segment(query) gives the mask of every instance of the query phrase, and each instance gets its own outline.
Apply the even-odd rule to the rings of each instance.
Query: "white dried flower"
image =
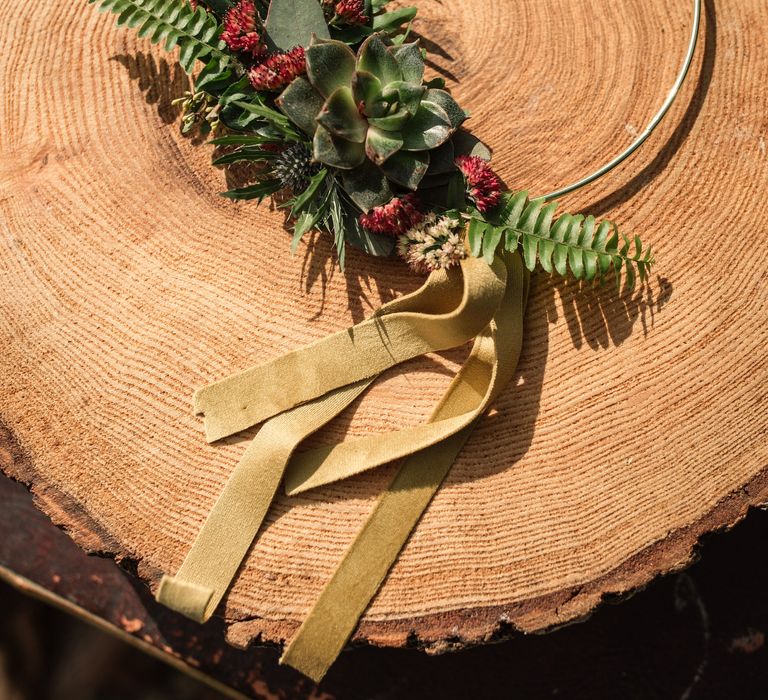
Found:
[[[432,212],[426,216],[422,222],[398,238],[398,252],[409,264],[415,271],[424,272],[440,269],[446,269],[456,264],[467,255],[461,236],[462,225],[460,221],[446,216],[438,217]]]

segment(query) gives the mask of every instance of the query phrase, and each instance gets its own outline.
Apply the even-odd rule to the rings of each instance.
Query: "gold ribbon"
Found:
[[[506,254],[490,266],[472,257],[462,262],[461,270],[434,272],[419,291],[383,306],[370,320],[273,361],[211,385],[195,394],[195,408],[206,415],[206,433],[209,441],[233,434],[269,417],[235,469],[175,578],[164,576],[156,597],[160,602],[200,622],[210,617],[228,588],[261,525],[284,473],[288,494],[299,493],[409,455],[281,659],[318,681],[340,652],[463,445],[476,421],[514,374],[522,341],[522,318],[527,296],[528,275],[518,254]],[[384,369],[418,355],[459,345],[474,337],[475,341],[469,357],[426,424],[380,436],[370,436],[307,452],[290,459],[299,442],[347,407]]]
[[[422,288],[413,294],[385,305],[367,321],[199,390],[194,397],[195,412],[205,414],[206,438],[211,442],[239,432],[293,407],[321,396],[334,389],[365,379],[371,379],[390,367],[417,356],[458,346],[475,337],[489,321],[500,300],[506,280],[506,268],[498,260],[490,267],[480,259],[469,258],[462,262],[461,269],[434,272]]]

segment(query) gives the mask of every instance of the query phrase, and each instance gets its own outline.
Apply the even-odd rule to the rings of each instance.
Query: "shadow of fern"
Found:
[[[541,275],[541,284],[546,285],[545,302],[546,313],[550,323],[558,322],[558,313],[555,295],[559,296],[560,306],[574,346],[578,349],[585,344],[595,350],[620,345],[630,336],[636,323],[640,322],[645,336],[653,325],[656,314],[672,296],[673,288],[669,280],[659,277],[644,284],[631,291],[618,291],[610,280],[602,285]]]
[[[191,81],[177,62],[172,64],[163,58],[158,61],[153,55],[142,52],[137,52],[133,54],[122,54],[116,55],[111,58],[127,69],[131,80],[137,81],[140,91],[145,93],[145,99],[147,103],[157,105],[157,112],[164,124],[171,124],[180,117],[181,109],[179,105],[172,104],[174,100],[184,96],[185,92],[191,89]]]

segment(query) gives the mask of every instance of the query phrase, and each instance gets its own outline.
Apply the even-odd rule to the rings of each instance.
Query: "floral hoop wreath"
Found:
[[[343,268],[347,243],[378,257],[397,252],[414,271],[430,275],[421,290],[386,305],[357,326],[196,391],[195,412],[205,416],[206,439],[211,442],[264,423],[234,471],[176,575],[164,577],[157,592],[158,601],[202,623],[211,616],[226,593],[259,529],[281,481],[289,496],[358,474],[398,458],[405,460],[280,660],[319,681],[343,648],[477,421],[513,377],[522,344],[529,273],[535,268],[590,281],[613,276],[617,287],[645,280],[654,261],[650,246],[621,234],[615,224],[583,215],[556,214],[555,198],[597,180],[635,152],[663,119],[687,75],[697,42],[702,0],[693,0],[693,26],[684,61],[670,92],[648,126],[624,151],[590,175],[539,198],[506,190],[490,165],[491,151],[463,127],[469,115],[453,98],[440,78],[425,81],[425,51],[408,39],[416,7],[387,10],[386,0],[89,0],[168,50],[179,47],[179,61],[188,74],[196,73],[194,89],[179,100],[183,109],[182,130],[214,134],[215,166],[246,162],[255,174],[249,184],[222,193],[232,200],[258,200],[278,194],[290,217],[294,251],[305,233],[315,228],[332,236],[339,266]],[[426,424],[384,435],[370,436],[294,455],[297,444],[347,407],[387,368],[416,356],[461,345],[474,338],[471,354]]]

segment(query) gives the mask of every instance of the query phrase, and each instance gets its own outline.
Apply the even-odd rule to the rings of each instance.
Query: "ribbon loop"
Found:
[[[241,458],[175,577],[165,576],[157,593],[157,600],[200,622],[209,618],[220,603],[260,528],[284,473],[287,491],[291,494],[348,477],[401,457],[407,457],[282,659],[318,681],[343,647],[472,430],[474,423],[513,376],[522,343],[522,318],[527,296],[528,275],[518,253],[497,258],[492,266],[471,257],[463,261],[461,271],[434,273],[419,291],[383,306],[371,319],[351,329],[201,390],[196,396],[195,408],[205,413],[208,440],[229,435],[270,416]],[[384,435],[367,437],[307,452],[292,459],[295,446],[343,410],[370,385],[381,371],[408,358],[460,344],[475,336],[472,352],[426,424]]]
[[[273,500],[287,463],[296,445],[344,409],[365,390],[372,380],[365,380],[337,390],[317,400],[277,416],[264,424],[245,452],[226,484],[175,577],[164,576],[157,594],[157,601],[199,622],[208,620],[226,593],[261,525]],[[207,598],[201,595],[202,590],[207,591]]]
[[[394,365],[426,353],[454,348],[475,337],[489,321],[501,300],[506,282],[506,270],[498,260],[490,267],[484,261],[470,257],[462,262],[461,268],[433,274],[422,289],[413,294],[383,307],[373,317],[349,329],[203,388],[194,395],[194,410],[205,415],[206,439],[212,442],[244,430],[282,412],[323,395],[341,386],[374,377]]]
[[[499,309],[490,325],[477,337],[468,362],[462,370],[462,392],[448,392],[455,402],[460,395],[463,405],[461,410],[457,405],[447,416],[438,411],[440,417],[422,425],[382,435],[372,435],[327,446],[296,455],[292,458],[285,476],[285,490],[288,495],[296,495],[308,490],[353,476],[367,470],[423,450],[444,440],[461,431],[486,411],[498,391],[509,382],[509,361],[499,357],[499,351],[516,357],[516,340],[508,337],[515,327],[515,320],[507,317],[516,308],[510,297],[517,293],[522,283],[511,276],[520,274],[514,262],[510,259],[507,290],[503,306]]]
[[[362,472],[421,451],[450,437],[465,428],[486,410],[492,398],[497,368],[495,335],[489,328],[477,337],[473,351],[473,361],[465,371],[462,402],[466,404],[461,412],[413,427],[385,434],[372,435],[327,446],[296,455],[291,461],[285,475],[285,490],[287,495],[297,495],[308,490],[353,476]]]
[[[207,620],[223,598],[263,521],[296,446],[343,410],[368,387],[376,375],[352,381],[337,368],[333,381],[327,381],[321,387],[338,386],[309,401],[301,401],[313,392],[300,394],[308,374],[278,378],[273,371],[276,366],[288,367],[279,359],[213,385],[198,393],[196,404],[204,406],[213,422],[208,433],[221,436],[250,421],[255,413],[233,411],[231,392],[254,391],[247,407],[271,412],[276,396],[291,408],[266,421],[235,468],[175,577],[164,577],[157,595],[160,602],[198,621]],[[460,270],[434,272],[420,290],[383,306],[370,321],[290,355],[302,358],[315,377],[321,377],[316,368],[340,363],[348,370],[357,368],[357,355],[338,355],[339,339],[351,337],[355,347],[355,338],[367,334],[366,345],[370,347],[375,339],[393,365],[396,358],[415,356],[438,341],[438,346],[462,342],[474,326],[491,318],[501,300],[506,282],[506,268],[498,263],[493,270],[479,260],[465,264]],[[407,329],[422,322],[433,327],[412,341]],[[375,335],[370,335],[371,321],[381,322],[391,320],[389,327],[377,328]],[[261,397],[265,395],[267,409],[261,405]]]

